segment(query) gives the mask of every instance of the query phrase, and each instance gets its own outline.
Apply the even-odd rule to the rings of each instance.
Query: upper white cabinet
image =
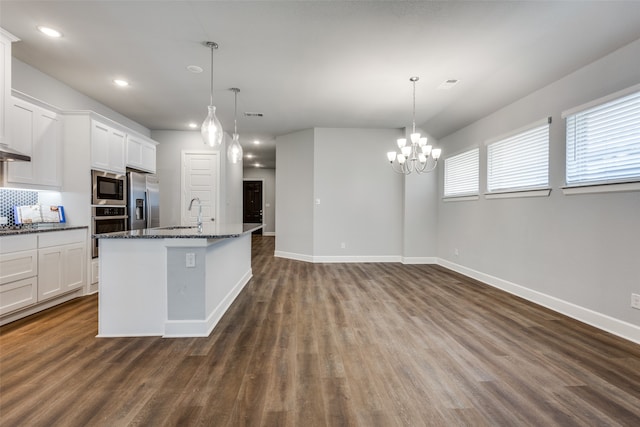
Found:
[[[4,30],[0,27],[0,143],[11,145],[9,138],[9,122],[8,113],[10,109],[11,97],[11,43],[20,40]]]
[[[157,143],[149,139],[129,134],[127,137],[127,153],[126,166],[132,168],[147,172],[154,173],[156,172],[156,147]]]
[[[59,190],[62,186],[62,131],[63,127],[62,118],[58,113],[18,98],[12,96],[9,114],[11,124],[10,131],[11,146],[18,151],[32,156],[30,162],[9,162],[5,184],[9,186],[18,186],[22,188],[47,189]]]
[[[107,171],[118,173],[125,173],[125,149],[126,133],[122,130],[111,127],[92,119],[91,126],[91,162],[92,168]]]

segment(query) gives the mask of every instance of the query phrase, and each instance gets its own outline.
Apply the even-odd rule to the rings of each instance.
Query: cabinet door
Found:
[[[128,135],[126,145],[127,143],[127,160],[126,162],[127,166],[138,169],[142,167],[143,162],[142,157],[143,142],[135,137]]]
[[[143,144],[142,149],[142,169],[148,171],[152,173],[156,173],[156,147],[154,144],[146,142],[148,143]]]
[[[109,136],[109,169],[115,172],[125,173],[126,169],[125,162],[125,146],[126,134],[123,132],[118,130],[112,129]]]
[[[85,247],[85,243],[77,243],[75,244],[65,245],[63,259],[64,264],[63,273],[63,287],[65,291],[70,290],[84,286],[86,277],[85,270],[86,262]]]
[[[65,291],[63,286],[64,280],[63,274],[64,268],[63,255],[64,257],[64,248],[60,246],[49,247],[38,251],[38,301],[42,301],[60,294]]]
[[[10,111],[11,121],[12,148],[31,156],[31,162],[9,162],[7,182],[11,184],[26,184],[31,188],[44,188],[59,189],[62,182],[61,176],[62,150],[62,124],[61,117],[54,112],[13,97]]]
[[[33,142],[36,137],[34,134],[36,115],[36,107],[24,101],[12,97],[9,114],[11,122],[10,134],[11,144],[12,148],[24,154],[34,157],[32,152]],[[31,162],[9,162],[8,167],[8,183],[32,184],[35,180],[35,165],[33,161]]]
[[[42,109],[37,116],[36,127],[34,132],[36,136],[34,143],[34,157],[31,162],[35,162],[36,174],[36,184],[52,187],[60,187],[62,183],[62,124],[60,116],[53,112]]]
[[[91,157],[92,167],[103,170],[109,170],[109,140],[110,128],[96,121],[92,121],[91,136]]]

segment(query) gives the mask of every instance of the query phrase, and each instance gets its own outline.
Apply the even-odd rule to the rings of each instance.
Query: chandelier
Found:
[[[211,49],[211,74],[210,97],[210,104],[208,107],[208,114],[201,127],[201,133],[205,144],[206,144],[212,147],[219,147],[222,145],[223,137],[223,130],[220,122],[215,114],[216,107],[213,104],[213,53],[214,49],[218,49],[218,44],[214,42],[208,41],[203,44]]]
[[[415,126],[415,84],[419,79],[419,77],[412,77],[409,79],[413,84],[413,113],[412,132],[410,135],[410,144],[407,144],[407,138],[398,138],[397,143],[400,153],[393,151],[387,153],[387,157],[394,171],[403,174],[408,175],[414,172],[420,174],[430,172],[436,168],[438,159],[441,154],[441,149],[433,149],[432,145],[427,145],[427,137],[421,137],[420,133],[416,133]]]
[[[230,90],[234,92],[235,97],[234,102],[234,132],[232,140],[232,144],[228,147],[227,154],[228,158],[231,163],[235,164],[239,163],[242,159],[243,150],[239,142],[239,135],[237,131],[237,95],[241,90],[238,88],[230,88]]]

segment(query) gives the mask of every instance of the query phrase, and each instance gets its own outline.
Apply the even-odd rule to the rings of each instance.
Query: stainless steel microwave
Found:
[[[92,205],[126,205],[127,201],[127,194],[126,175],[122,174],[117,174],[100,171],[92,170]]]

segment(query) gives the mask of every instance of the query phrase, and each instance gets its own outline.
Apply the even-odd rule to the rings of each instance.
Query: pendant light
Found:
[[[237,96],[240,91],[240,88],[231,88],[230,90],[234,92],[234,132],[231,145],[228,147],[227,154],[228,158],[231,163],[235,164],[239,163],[242,159],[243,151],[241,146],[239,142],[239,135],[237,131]]]
[[[206,144],[212,147],[219,147],[222,145],[223,137],[223,130],[219,120],[218,119],[215,114],[216,107],[213,104],[213,53],[214,49],[218,49],[218,44],[214,42],[209,41],[204,43],[211,51],[211,76],[210,99],[210,104],[208,107],[208,114],[201,127],[201,133],[205,144]]]

